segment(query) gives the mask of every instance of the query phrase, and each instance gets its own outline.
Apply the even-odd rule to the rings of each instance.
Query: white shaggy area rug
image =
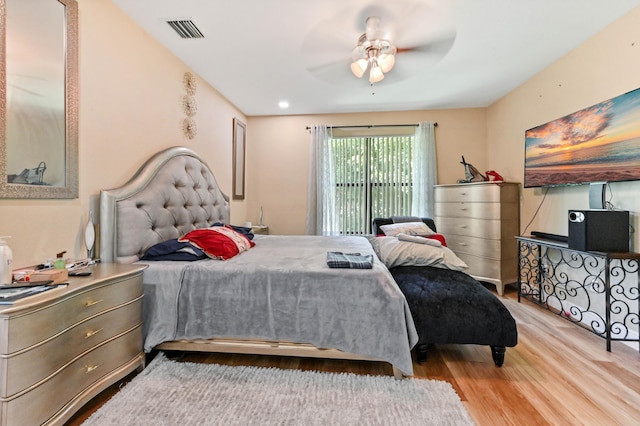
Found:
[[[392,377],[364,376],[347,373],[329,373],[271,368],[230,366],[171,361],[161,353],[146,368],[89,418],[82,425],[333,425],[474,425],[471,419],[451,385],[443,381],[416,379],[397,380]]]

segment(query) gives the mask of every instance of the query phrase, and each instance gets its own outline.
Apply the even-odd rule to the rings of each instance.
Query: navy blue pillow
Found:
[[[158,261],[162,260],[177,261],[194,261],[209,258],[202,250],[188,242],[180,242],[176,239],[172,239],[154,245],[147,250],[141,258],[143,260]]]

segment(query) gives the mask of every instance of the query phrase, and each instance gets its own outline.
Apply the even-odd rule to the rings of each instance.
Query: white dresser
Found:
[[[68,286],[47,291],[0,307],[0,425],[23,425],[62,424],[90,399],[134,370],[143,368],[145,357],[142,347],[142,272],[146,265],[128,265],[101,264],[93,266],[93,275],[85,277],[70,277]]]
[[[469,267],[467,273],[480,281],[488,282],[496,285],[498,294],[503,295],[505,284],[517,282],[517,270],[518,262],[517,243],[515,237],[519,235],[520,218],[519,209],[519,200],[520,184],[505,182],[500,183],[486,182],[445,185],[435,185],[435,222],[439,233],[444,235],[448,245]]]

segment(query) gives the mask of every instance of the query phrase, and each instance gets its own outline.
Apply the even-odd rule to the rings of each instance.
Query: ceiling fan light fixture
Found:
[[[351,65],[351,70],[356,77],[361,78],[364,74],[368,66],[368,60],[363,58],[353,62]]]
[[[356,77],[361,78],[369,67],[369,80],[371,84],[378,82],[384,79],[384,74],[392,69],[395,63],[395,55],[398,49],[388,41],[384,39],[382,33],[379,29],[380,18],[376,17],[368,17],[366,24],[367,31],[359,37],[357,45],[352,52],[352,57],[351,70]]]
[[[382,71],[382,72],[386,73],[390,71],[393,67],[395,63],[395,56],[392,54],[382,54],[378,57],[377,61]]]
[[[370,73],[369,78],[370,83],[373,84],[378,82],[384,79],[384,74],[380,66],[378,66],[377,62],[374,61],[372,65]]]

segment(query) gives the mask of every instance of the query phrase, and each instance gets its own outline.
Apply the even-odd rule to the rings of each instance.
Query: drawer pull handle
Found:
[[[85,374],[88,374],[95,370],[103,365],[104,364],[96,364],[98,365],[88,366],[87,365],[86,370]]]
[[[101,300],[89,301],[87,302],[85,306],[88,307],[90,307],[100,303],[104,301],[104,299],[99,299]]]
[[[467,228],[467,225],[461,225],[460,228],[464,228],[463,229]]]
[[[460,243],[461,246],[467,246],[467,244],[465,243]]]
[[[88,331],[85,335],[85,339],[89,338],[95,335],[103,330],[103,328],[100,328],[100,329]]]

